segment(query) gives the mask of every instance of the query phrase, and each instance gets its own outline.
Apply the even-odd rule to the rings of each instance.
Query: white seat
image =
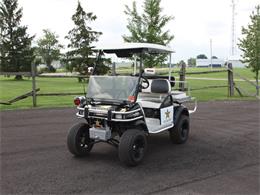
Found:
[[[150,108],[159,109],[161,105],[161,103],[158,103],[150,101],[141,100],[137,100],[138,103],[141,104],[142,107],[145,108]]]
[[[160,108],[161,104],[167,96],[168,96],[171,89],[171,86],[169,81],[165,79],[157,79],[153,80],[149,80],[150,85],[149,88],[142,90],[143,91],[139,93],[137,101],[138,102],[145,108],[156,108],[156,109]]]

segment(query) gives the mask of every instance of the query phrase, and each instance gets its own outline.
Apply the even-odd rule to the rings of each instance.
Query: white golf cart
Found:
[[[76,156],[85,156],[90,152],[94,144],[101,142],[106,142],[118,148],[119,158],[123,163],[129,166],[134,166],[140,163],[144,156],[147,146],[147,135],[158,133],[165,131],[169,131],[170,138],[174,143],[181,144],[186,142],[188,138],[190,126],[189,119],[190,114],[196,111],[196,104],[194,110],[188,110],[182,103],[193,101],[194,99],[186,95],[186,92],[176,91],[171,91],[175,84],[175,79],[171,75],[171,57],[169,57],[169,76],[159,76],[147,74],[143,71],[143,66],[142,59],[145,53],[160,54],[164,53],[170,55],[174,51],[165,46],[155,44],[141,43],[129,43],[117,48],[106,48],[96,49],[100,53],[115,54],[119,57],[131,57],[136,54],[140,57],[139,74],[135,75],[125,76],[115,75],[117,76],[90,76],[87,93],[85,97],[75,97],[74,102],[77,106],[78,111],[76,115],[80,118],[84,118],[87,122],[74,125],[69,131],[67,139],[67,143],[69,151]]]

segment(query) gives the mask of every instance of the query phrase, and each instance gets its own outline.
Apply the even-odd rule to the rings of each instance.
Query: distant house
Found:
[[[212,63],[212,67],[220,67],[224,66],[224,60],[220,59],[212,59],[212,62],[211,59],[196,59],[196,67],[211,67],[211,61]]]
[[[230,56],[228,59],[228,63],[232,63],[232,66],[235,67],[242,68],[246,67],[247,64],[243,63],[240,61],[240,57],[237,55],[233,56]]]

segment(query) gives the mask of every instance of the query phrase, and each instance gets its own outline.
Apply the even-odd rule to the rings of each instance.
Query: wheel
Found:
[[[78,123],[71,127],[71,128],[69,131],[67,138],[67,146],[69,150],[73,155],[81,157],[82,156],[86,156],[91,150],[93,146],[93,139],[92,141],[89,137],[89,128],[87,124],[83,123]]]
[[[182,144],[186,142],[188,138],[189,134],[189,117],[185,115],[181,115],[178,121],[173,128],[169,131],[170,133],[170,139],[171,139],[173,143]]]
[[[147,148],[147,143],[146,136],[144,132],[145,131],[134,129],[130,129],[126,131],[125,131],[121,137],[120,139],[119,148],[119,158],[121,162],[128,166],[135,166],[137,165],[143,160],[145,152]]]

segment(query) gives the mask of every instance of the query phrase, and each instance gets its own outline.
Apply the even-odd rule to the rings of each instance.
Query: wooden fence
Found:
[[[233,71],[233,68],[231,63],[229,63],[226,69],[220,70],[216,70],[192,72],[186,72],[186,68],[185,65],[182,66],[179,73],[179,80],[181,81],[179,84],[179,90],[183,91],[187,91],[187,89],[185,87],[185,81],[186,75],[206,74],[210,74],[214,73],[225,72],[227,73],[227,79],[228,83],[229,84],[225,85],[207,86],[199,88],[193,88],[189,90],[193,91],[196,90],[200,90],[212,88],[228,88],[228,96],[230,97],[234,96],[235,89],[241,97],[244,96],[250,96],[259,98],[259,94],[257,92],[253,94],[249,92],[244,88],[240,87],[241,86],[237,83],[239,82],[234,82],[234,76],[235,76],[251,85],[256,88],[256,92],[259,88],[259,86],[257,84],[241,75]]]
[[[179,90],[182,91],[186,91],[189,89],[185,88],[186,75],[193,75],[210,74],[215,73],[226,72],[227,74],[228,81],[228,85],[223,85],[207,86],[198,88],[194,88],[190,89],[191,91],[207,89],[214,88],[228,88],[228,96],[234,96],[234,84],[233,73],[232,64],[229,64],[227,69],[219,70],[201,71],[191,72],[187,72],[186,70],[186,66],[184,65],[182,65],[179,73],[179,79],[180,81],[179,86]]]
[[[32,65],[31,68],[31,72],[0,72],[0,75],[10,76],[14,76],[18,75],[32,78],[32,89],[31,91],[26,93],[7,101],[0,100],[0,104],[9,105],[10,105],[13,103],[26,98],[32,96],[32,103],[33,107],[36,107],[37,105],[37,96],[55,96],[74,95],[83,95],[85,94],[81,92],[75,93],[36,93],[40,91],[40,88],[36,88],[36,77],[51,78],[89,78],[88,76],[76,75],[67,75],[69,76],[61,75],[37,75],[36,69],[35,65]]]
[[[214,88],[228,88],[228,96],[230,97],[234,96],[234,91],[236,90],[240,96],[244,96],[242,95],[245,94],[248,96],[258,96],[255,94],[251,94],[234,82],[234,75],[238,76],[241,79],[247,82],[257,88],[260,88],[255,83],[233,71],[232,64],[228,64],[228,66],[226,69],[220,70],[201,71],[195,72],[188,72],[186,71],[186,67],[185,65],[181,66],[179,73],[178,71],[179,77],[179,89],[177,90],[184,91],[188,91],[188,90],[185,86],[186,79],[186,75],[210,74],[215,73],[225,72],[227,73],[228,83],[227,85],[223,85],[207,86],[198,88],[194,88],[190,89],[191,91],[207,89]],[[53,96],[76,95],[83,95],[85,94],[81,92],[77,93],[40,93],[36,94],[41,90],[38,88],[36,88],[36,77],[49,78],[84,78],[88,79],[89,77],[90,76],[74,75],[37,75],[36,72],[36,68],[33,64],[31,68],[32,72],[0,72],[0,75],[12,75],[10,76],[18,75],[30,77],[32,78],[32,91],[26,93],[10,100],[8,101],[1,101],[0,99],[0,104],[2,104],[9,105],[15,102],[31,96],[33,101],[32,100],[33,107],[37,107],[37,96]]]

